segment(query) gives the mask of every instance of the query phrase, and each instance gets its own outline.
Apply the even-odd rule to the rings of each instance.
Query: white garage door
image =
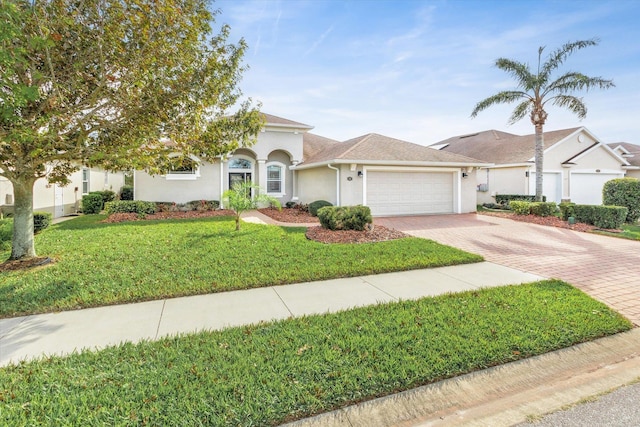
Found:
[[[543,195],[546,197],[546,201],[560,203],[562,198],[561,175],[560,173],[552,172],[543,172]],[[536,177],[536,173],[532,171],[529,181],[529,194],[535,195]]]
[[[454,213],[454,172],[414,172],[376,171],[367,171],[366,205],[370,207],[373,216],[449,213]]]
[[[623,177],[623,174],[599,173],[571,173],[570,190],[570,198],[572,202],[579,204],[585,204],[598,205],[602,204],[602,190],[605,183],[610,180]]]

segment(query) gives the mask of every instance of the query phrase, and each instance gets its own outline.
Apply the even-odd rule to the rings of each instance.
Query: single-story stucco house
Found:
[[[602,204],[602,190],[604,183],[612,179],[623,177],[634,169],[628,158],[600,141],[594,134],[584,127],[544,132],[544,168],[543,193],[549,201],[559,202],[566,200],[582,204]],[[495,202],[494,195],[499,194],[535,194],[535,135],[516,135],[495,130],[481,132],[453,137],[430,146],[446,152],[475,158],[493,164],[484,167],[477,173],[478,203],[488,203]]]
[[[376,134],[369,134],[341,142],[310,133],[312,126],[264,113],[266,123],[253,146],[240,148],[210,163],[194,158],[193,167],[154,176],[142,171],[134,171],[134,199],[139,200],[183,203],[195,200],[220,200],[223,193],[238,181],[252,181],[269,194],[284,203],[291,201],[307,204],[316,200],[325,200],[339,206],[363,204],[369,206],[374,216],[474,212],[477,206],[476,175],[478,168],[490,166],[487,162]]]
[[[634,144],[623,142],[617,143],[611,143],[607,145],[614,150],[614,151],[628,162],[630,166],[626,167],[626,177],[640,179],[640,146]]]
[[[124,185],[125,178],[123,172],[109,172],[101,169],[84,167],[68,176],[71,182],[65,186],[50,183],[44,178],[36,181],[34,185],[34,194],[33,201],[34,211],[50,212],[55,218],[76,213],[81,207],[80,203],[83,195],[93,191],[109,190],[119,193]],[[13,211],[14,195],[12,183],[4,177],[0,177],[0,208],[5,213]]]

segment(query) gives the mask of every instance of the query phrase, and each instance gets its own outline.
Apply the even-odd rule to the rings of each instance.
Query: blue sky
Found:
[[[569,41],[598,38],[601,44],[578,51],[568,58],[560,71],[576,71],[613,80],[616,88],[580,93],[588,108],[587,118],[581,121],[569,112],[550,106],[545,131],[584,125],[605,143],[622,141],[640,144],[640,2],[623,0],[543,1],[395,0],[217,0],[213,6],[222,10],[216,22],[231,25],[232,41],[243,38],[249,45],[244,62],[250,67],[239,84],[245,95],[262,103],[262,111],[312,125],[314,133],[342,141],[372,132],[426,145],[457,135],[492,129],[519,134],[533,134],[533,127],[527,118],[510,127],[507,122],[514,106],[495,106],[471,120],[470,114],[477,102],[501,90],[515,89],[514,81],[504,72],[492,66],[496,58],[504,57],[536,65],[538,47],[545,46],[547,54]]]

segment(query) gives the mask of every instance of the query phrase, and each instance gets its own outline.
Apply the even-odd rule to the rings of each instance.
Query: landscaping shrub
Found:
[[[219,206],[219,201],[211,200],[210,201],[206,200],[196,200],[185,203],[185,207],[189,210],[198,211],[208,211],[217,209]]]
[[[350,206],[342,207],[326,206],[319,209],[317,215],[320,221],[322,227],[332,230],[351,230],[362,231],[366,229],[367,225],[372,222],[370,207],[358,205],[360,206]]]
[[[105,190],[103,191],[96,191],[88,193],[90,194],[99,194],[103,200],[103,204],[102,208],[103,208],[105,203],[116,200],[116,193],[110,190]]]
[[[628,208],[626,222],[634,224],[640,219],[640,180],[633,178],[622,178],[611,180],[605,183],[603,189],[603,205],[624,206]]]
[[[628,208],[621,206],[582,205],[575,205],[574,210],[574,215],[577,222],[587,223],[603,229],[616,229],[621,227],[627,216]]]
[[[510,209],[516,214],[519,215],[527,215],[531,214],[530,209],[532,202],[519,200],[513,200],[509,202]]]
[[[37,233],[47,228],[50,224],[52,220],[52,214],[47,212],[41,212],[35,211],[33,213],[34,229],[34,233]]]
[[[497,203],[502,205],[506,204],[510,204],[511,201],[522,201],[535,202],[535,195],[527,195],[505,194],[496,194],[495,197]],[[546,196],[543,196],[543,202],[546,202]]]
[[[82,210],[84,214],[98,214],[103,208],[104,204],[103,199],[101,194],[95,193],[89,193],[89,194],[82,196]]]
[[[152,202],[139,201],[119,200],[121,201],[115,201],[109,202],[105,205],[105,209],[106,213],[110,215],[116,213],[135,213],[139,215],[153,214],[157,212],[157,207],[156,203]]]
[[[543,217],[552,216],[556,214],[558,210],[558,208],[555,202],[535,202],[530,204],[530,214]]]
[[[569,217],[575,217],[575,208],[576,204],[575,203],[567,202],[563,202],[558,205],[560,210],[561,218],[565,221],[567,221]]]
[[[309,213],[313,216],[317,216],[318,214],[318,210],[323,207],[330,206],[334,206],[330,202],[323,200],[318,200],[309,204]]]
[[[0,250],[5,251],[3,250],[8,250],[11,248],[13,228],[13,219],[11,218],[0,219]]]
[[[120,194],[120,200],[133,200],[134,198],[133,186],[126,186],[126,185],[122,187]]]

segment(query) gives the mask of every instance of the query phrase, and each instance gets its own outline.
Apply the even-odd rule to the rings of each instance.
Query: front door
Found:
[[[54,184],[54,218],[56,218],[64,216],[64,208],[63,191],[63,187],[59,186],[58,184]]]
[[[235,184],[242,183],[250,182],[251,180],[251,175],[253,175],[249,172],[231,172],[233,173],[229,173],[229,188],[232,189]]]

